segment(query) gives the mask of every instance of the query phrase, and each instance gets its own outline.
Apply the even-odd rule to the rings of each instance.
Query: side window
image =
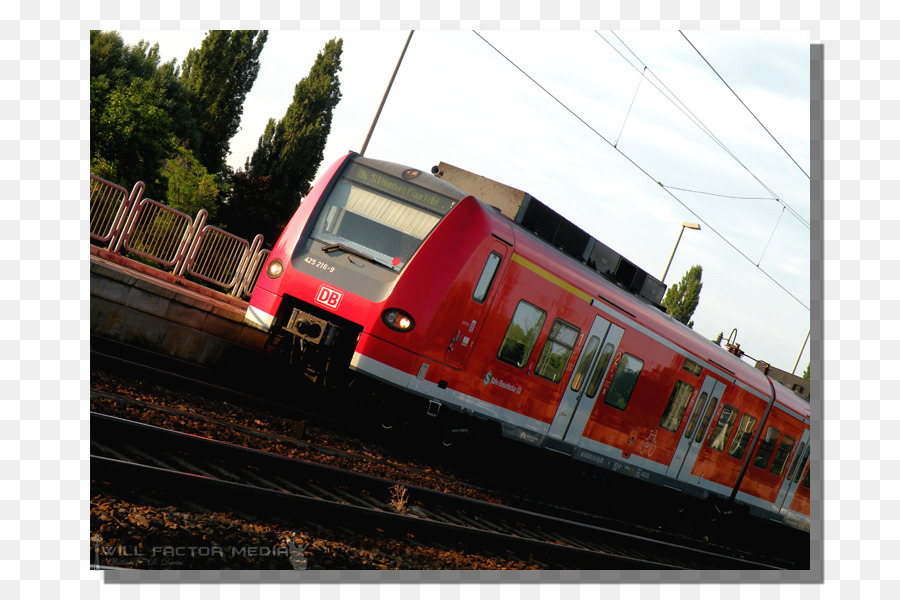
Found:
[[[702,371],[702,366],[699,364],[685,357],[682,367],[682,369],[696,376],[700,375]]]
[[[811,446],[807,445],[803,454],[802,458],[798,464],[798,468],[795,473],[793,481],[796,483],[800,480],[800,477],[806,467],[810,452],[810,447]]]
[[[781,441],[776,452],[770,471],[774,475],[779,476],[782,474],[788,457],[793,449],[796,440],[792,436],[785,435]]]
[[[714,427],[710,437],[709,448],[720,451],[723,451],[737,417],[737,410],[732,405],[724,404],[719,416],[718,421]]]
[[[535,368],[535,374],[556,383],[560,381],[579,335],[580,330],[560,319],[556,319],[552,325]]]
[[[804,451],[805,447],[805,443],[801,443],[798,449],[797,454],[796,452],[792,461],[786,477],[789,481],[791,479]]]
[[[684,433],[684,437],[688,438],[692,435],[700,414],[703,413],[705,403],[708,397],[707,392],[702,392],[699,397],[696,404]]]
[[[483,303],[490,289],[498,268],[501,262],[502,258],[499,253],[493,252],[489,255],[480,277],[476,285],[473,295],[473,300],[479,303]]]
[[[593,335],[588,341],[582,353],[581,358],[574,372],[570,389],[576,392],[580,391],[589,367],[596,353],[597,348],[599,344],[599,338]]]
[[[498,353],[498,359],[520,368],[524,367],[532,351],[546,316],[546,312],[523,300],[519,302]]]
[[[753,435],[758,419],[748,414],[744,414],[742,418],[736,434],[728,451],[729,455],[736,458],[741,459]]]
[[[776,444],[780,435],[780,431],[775,428],[770,426],[766,431],[760,442],[759,449],[753,462],[753,466],[762,469],[766,468],[774,450]]]
[[[602,379],[613,353],[614,347],[613,343],[606,343],[603,348],[600,356],[592,374],[587,388],[586,393],[590,398],[594,398],[600,386]]]
[[[640,360],[628,354],[624,354],[612,379],[609,390],[604,401],[608,405],[612,406],[620,410],[624,410],[627,406],[641,371],[644,363]]]
[[[672,432],[677,431],[689,401],[694,391],[694,387],[684,382],[679,380],[675,384],[659,424],[662,428]]]
[[[708,425],[715,410],[718,404],[719,398],[714,396],[706,408],[697,431],[694,441],[698,443],[702,441]]]

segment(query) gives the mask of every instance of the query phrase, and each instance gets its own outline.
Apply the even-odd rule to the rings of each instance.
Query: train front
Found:
[[[318,374],[349,365],[360,336],[382,327],[399,333],[415,327],[415,321],[408,311],[391,307],[388,300],[404,269],[443,217],[465,196],[458,190],[431,174],[350,153],[329,168],[309,193],[277,241],[254,289],[245,318],[248,323],[270,333],[269,343],[307,372]]]

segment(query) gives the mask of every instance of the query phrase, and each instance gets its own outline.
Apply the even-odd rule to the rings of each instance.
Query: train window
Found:
[[[600,356],[594,369],[587,387],[586,392],[589,398],[594,398],[599,388],[604,374],[614,351],[614,345],[611,343],[606,343],[603,348]]]
[[[682,419],[687,406],[695,388],[687,383],[679,380],[675,384],[659,424],[662,428],[672,432],[677,431]]]
[[[479,303],[483,303],[491,286],[495,275],[502,259],[501,255],[493,251],[488,258],[475,288],[473,295],[473,300]]]
[[[597,348],[599,345],[599,338],[596,336],[591,336],[582,352],[580,360],[573,375],[570,389],[576,392],[580,391],[589,367],[596,353]]]
[[[810,487],[810,477],[811,465],[806,471],[802,482],[802,486],[807,489],[811,488]]]
[[[742,458],[745,451],[755,430],[758,419],[748,414],[744,414],[742,418],[736,434],[728,451],[729,455],[738,459]]]
[[[801,443],[799,448],[792,461],[788,473],[786,477],[788,480],[791,479],[797,466],[800,461],[802,456],[804,455],[805,443]]]
[[[709,448],[720,451],[723,451],[737,417],[737,409],[730,405],[724,404],[716,424],[710,437]]]
[[[759,444],[759,448],[752,465],[761,469],[766,469],[781,432],[772,426],[768,427]]]
[[[327,200],[312,232],[312,237],[326,244],[342,244],[364,253],[375,261],[391,269],[399,269],[410,259],[426,237],[440,220],[441,216],[423,208],[360,185],[354,181],[344,178],[337,183]]]
[[[698,376],[702,373],[702,366],[699,364],[687,358],[685,358],[682,368],[693,375]]]
[[[776,452],[770,471],[774,475],[779,476],[782,474],[785,465],[795,443],[795,439],[791,436],[785,435],[781,441]]]
[[[623,411],[627,406],[643,366],[644,362],[628,354],[623,354],[612,380],[604,402],[608,405]]]
[[[707,427],[716,408],[719,400],[717,397],[713,397],[706,408],[696,433],[695,442],[701,442],[707,429]]]
[[[692,435],[698,419],[704,408],[704,405],[708,397],[707,392],[702,392],[698,400],[684,433],[684,437],[688,438]]]
[[[539,308],[523,300],[519,302],[497,355],[499,359],[520,368],[525,366],[536,342],[546,316],[546,312]]]
[[[560,319],[556,319],[552,325],[534,371],[536,375],[556,383],[560,381],[579,335],[580,330]]]
[[[798,482],[801,475],[802,474],[808,460],[810,452],[810,447],[808,444],[798,465],[798,468],[794,476],[794,483]]]

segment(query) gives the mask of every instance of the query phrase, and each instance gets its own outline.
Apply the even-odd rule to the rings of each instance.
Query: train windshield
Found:
[[[436,225],[455,203],[451,199],[408,182],[355,163],[336,184],[329,196],[312,232],[313,238],[324,243],[323,251],[343,250],[396,271],[402,269]]]

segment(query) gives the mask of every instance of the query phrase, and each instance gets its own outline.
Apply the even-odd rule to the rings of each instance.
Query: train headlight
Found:
[[[284,270],[284,265],[279,259],[275,259],[269,263],[266,271],[269,278],[273,278],[274,279],[279,277],[283,274]]]
[[[413,318],[406,312],[396,308],[392,308],[384,311],[382,314],[382,319],[385,325],[396,331],[405,332],[412,330],[415,325]]]

